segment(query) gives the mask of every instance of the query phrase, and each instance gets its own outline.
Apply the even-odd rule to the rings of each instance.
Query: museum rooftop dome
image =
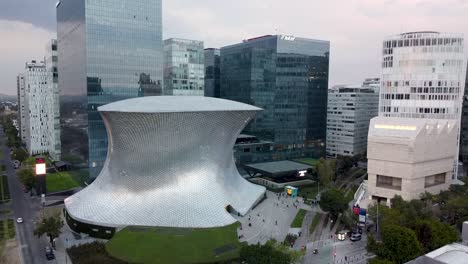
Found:
[[[229,100],[210,97],[196,96],[151,96],[147,97],[139,97],[115,102],[98,107],[98,110],[104,112],[120,112],[143,113],[158,113],[165,112],[169,113],[174,112],[195,112],[218,111],[261,111],[262,109],[251,105]]]

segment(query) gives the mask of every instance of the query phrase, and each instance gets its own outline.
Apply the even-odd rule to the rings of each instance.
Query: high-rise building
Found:
[[[26,138],[26,134],[25,121],[27,111],[25,103],[25,87],[24,76],[22,73],[17,76],[17,86],[18,108],[18,112],[19,118],[18,116],[19,124],[19,131],[20,137],[23,142],[25,142]]]
[[[462,112],[461,124],[460,143],[460,159],[464,164],[464,169],[468,171],[468,66],[467,69],[467,74],[463,99]]]
[[[221,58],[220,97],[250,104],[265,109],[245,128],[244,133],[255,136],[260,140],[275,141],[273,159],[284,159],[307,156],[312,157],[319,157],[325,154],[327,98],[330,42],[317,40],[280,35],[269,35],[246,40],[241,43],[221,48]]]
[[[374,89],[374,90],[378,95],[380,92],[380,78],[366,78],[363,83],[362,86],[368,88]]]
[[[220,98],[220,50],[213,48],[208,48],[204,50],[205,62],[205,96],[211,97],[215,97]]]
[[[464,40],[461,34],[444,33],[429,31],[411,32],[393,36],[386,38],[383,43],[382,84],[380,95],[379,115],[385,117],[453,119],[458,121],[457,127],[460,129],[462,98],[464,94],[465,74]],[[459,142],[458,140],[454,150],[454,176],[457,175]]]
[[[172,38],[164,41],[164,95],[186,95],[203,96],[204,94],[204,46],[202,41],[190,40],[184,39]]]
[[[359,85],[349,85],[334,90],[330,89],[328,95],[327,131],[326,152],[328,157],[347,156],[352,156],[365,153],[367,149],[367,139],[370,119],[378,115],[378,110],[379,96],[372,87],[366,87]]]
[[[460,119],[461,99],[464,93],[465,77],[465,60],[463,48],[463,36],[459,34],[454,34],[426,31],[424,32],[411,32],[389,37],[384,40],[383,47],[382,80],[379,115],[390,117],[424,118],[447,119]]]
[[[44,62],[33,61],[25,63],[25,72],[18,77],[20,83],[19,87],[21,91],[19,100],[20,102],[21,123],[20,128],[22,138],[26,144],[27,149],[30,155],[42,154],[50,152],[50,134],[51,130],[49,127],[50,122],[49,119],[54,117],[50,106],[53,98],[51,89],[49,76]],[[24,91],[20,88],[24,87]]]
[[[72,157],[77,164],[89,165],[91,178],[97,176],[104,163],[108,145],[106,131],[97,107],[112,102],[135,97],[151,95],[161,95],[163,84],[162,8],[161,0],[117,1],[83,0],[61,0],[57,4],[58,65],[60,100],[62,157]]]
[[[53,39],[46,44],[46,51],[45,64],[48,75],[48,80],[47,82],[49,86],[51,98],[49,98],[48,111],[51,115],[48,119],[49,123],[48,126],[50,130],[50,134],[49,135],[50,139],[49,156],[53,159],[59,161],[61,158],[60,126],[59,98],[58,81],[58,75],[57,64],[58,60],[57,51],[57,40]]]

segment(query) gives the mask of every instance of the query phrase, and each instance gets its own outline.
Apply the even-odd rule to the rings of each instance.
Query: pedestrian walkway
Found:
[[[238,234],[241,242],[246,242],[249,244],[254,244],[258,243],[263,244],[272,238],[282,243],[289,232],[291,223],[302,205],[300,200],[268,191],[267,192],[267,198],[255,208],[251,210],[244,216],[233,216],[241,223],[241,227],[238,230]]]

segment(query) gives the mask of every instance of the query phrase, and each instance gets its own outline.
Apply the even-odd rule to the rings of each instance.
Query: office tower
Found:
[[[58,65],[60,100],[62,157],[69,157],[79,165],[90,166],[90,177],[96,177],[103,166],[107,151],[107,133],[97,107],[112,102],[129,98],[152,95],[161,95],[163,80],[163,56],[161,0],[117,1],[83,0],[62,0],[57,3],[57,18],[58,52],[59,61]]]
[[[461,99],[463,95],[465,82],[465,60],[463,48],[463,36],[459,34],[452,34],[427,31],[428,32],[411,32],[389,37],[384,40],[383,47],[382,80],[379,115],[389,117],[427,118],[444,119],[460,119]]]
[[[371,88],[372,89],[378,94],[380,93],[380,78],[366,78],[363,83],[362,86],[367,88]]]
[[[422,32],[413,32],[392,36],[385,39],[383,44],[382,83],[380,95],[379,116],[389,117],[426,118],[441,119],[454,119],[458,121],[457,126],[460,130],[461,111],[465,82],[465,71],[464,42],[462,34],[443,33],[428,31]],[[459,140],[454,148],[454,175],[457,175]]]
[[[327,89],[328,85],[329,55],[330,42],[317,40],[280,35],[268,35],[247,40],[241,43],[221,48],[221,88],[220,97],[253,105],[265,109],[249,125],[243,132],[255,136],[262,140],[275,141],[273,159],[284,159],[307,156],[312,157],[318,157],[325,154]]]
[[[49,133],[50,140],[49,155],[52,159],[57,161],[61,159],[60,127],[59,97],[58,82],[58,75],[57,64],[58,60],[57,53],[57,40],[53,39],[46,44],[46,53],[45,62],[46,70],[48,74],[48,82],[51,97],[49,98],[48,111],[51,115],[48,119],[49,123],[48,126],[50,130]]]
[[[364,85],[349,85],[334,90],[330,89],[328,94],[327,131],[326,152],[328,157],[347,156],[353,156],[366,153],[367,148],[367,139],[370,119],[378,115],[378,110],[379,96],[372,87],[364,87]]]
[[[164,95],[186,95],[204,96],[204,60],[203,41],[172,38],[164,41]]]
[[[25,142],[26,138],[25,118],[26,118],[25,97],[25,87],[24,76],[22,73],[17,76],[17,87],[18,107],[18,111],[19,129],[20,137],[23,142]]]
[[[464,169],[467,170],[468,168],[468,66],[467,68],[467,72],[466,77],[464,94],[463,98],[462,113],[461,123],[460,144],[460,159],[464,164]]]
[[[204,50],[205,62],[205,96],[211,97],[215,97],[220,98],[220,50],[213,48],[208,48]]]
[[[52,118],[53,114],[51,111],[52,95],[51,87],[48,82],[50,81],[48,73],[44,62],[36,62],[34,60],[25,64],[25,72],[17,78],[20,80],[20,99],[21,125],[20,129],[22,138],[26,144],[27,149],[30,155],[42,154],[42,153],[50,153],[50,137],[49,118]],[[22,87],[24,87],[24,93],[23,91]]]

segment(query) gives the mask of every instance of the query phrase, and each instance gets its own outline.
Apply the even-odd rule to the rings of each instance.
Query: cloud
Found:
[[[2,39],[0,46],[1,61],[0,64],[0,93],[12,94],[16,94],[16,77],[19,73],[24,71],[25,62],[32,60],[42,60],[45,54],[46,44],[49,40],[55,37],[55,33],[51,31],[33,25],[28,23],[16,21],[0,20],[0,35]]]
[[[1,0],[0,7],[0,19],[5,20],[9,20],[20,21],[33,24],[38,27],[41,27],[50,30],[56,30],[56,26],[55,5],[58,0]]]
[[[277,33],[317,39],[329,40],[331,44],[330,67],[330,85],[350,83],[360,83],[365,77],[376,77],[380,76],[381,48],[384,37],[404,32],[428,30],[463,33],[468,37],[468,0],[366,0],[329,0],[325,1],[311,0],[242,0],[221,2],[214,0],[194,1],[173,0],[164,2],[164,37],[182,36],[205,41],[205,47],[217,47],[238,43],[245,39],[261,35]],[[468,50],[468,38],[465,45]]]
[[[277,33],[317,39],[329,40],[331,42],[330,85],[350,83],[360,83],[365,77],[376,77],[380,75],[381,46],[384,37],[405,32],[427,30],[464,33],[466,37],[465,50],[468,50],[468,0],[329,0],[325,1],[313,0],[239,0],[235,1],[201,0],[196,1],[182,0],[163,0],[163,30],[165,38],[176,37],[201,40],[205,41],[205,47],[218,47],[238,43],[245,39],[258,36]],[[45,42],[41,43],[51,35],[50,29],[55,31],[55,0],[2,0],[0,6],[0,19],[23,21],[34,24],[27,35],[28,56],[17,57],[21,66],[25,59],[42,56]],[[10,69],[9,65],[0,61],[0,70]],[[0,85],[4,84],[5,76],[2,72]],[[4,41],[0,47],[12,45]],[[9,38],[0,33],[3,40]],[[33,33],[35,29],[38,33]]]

